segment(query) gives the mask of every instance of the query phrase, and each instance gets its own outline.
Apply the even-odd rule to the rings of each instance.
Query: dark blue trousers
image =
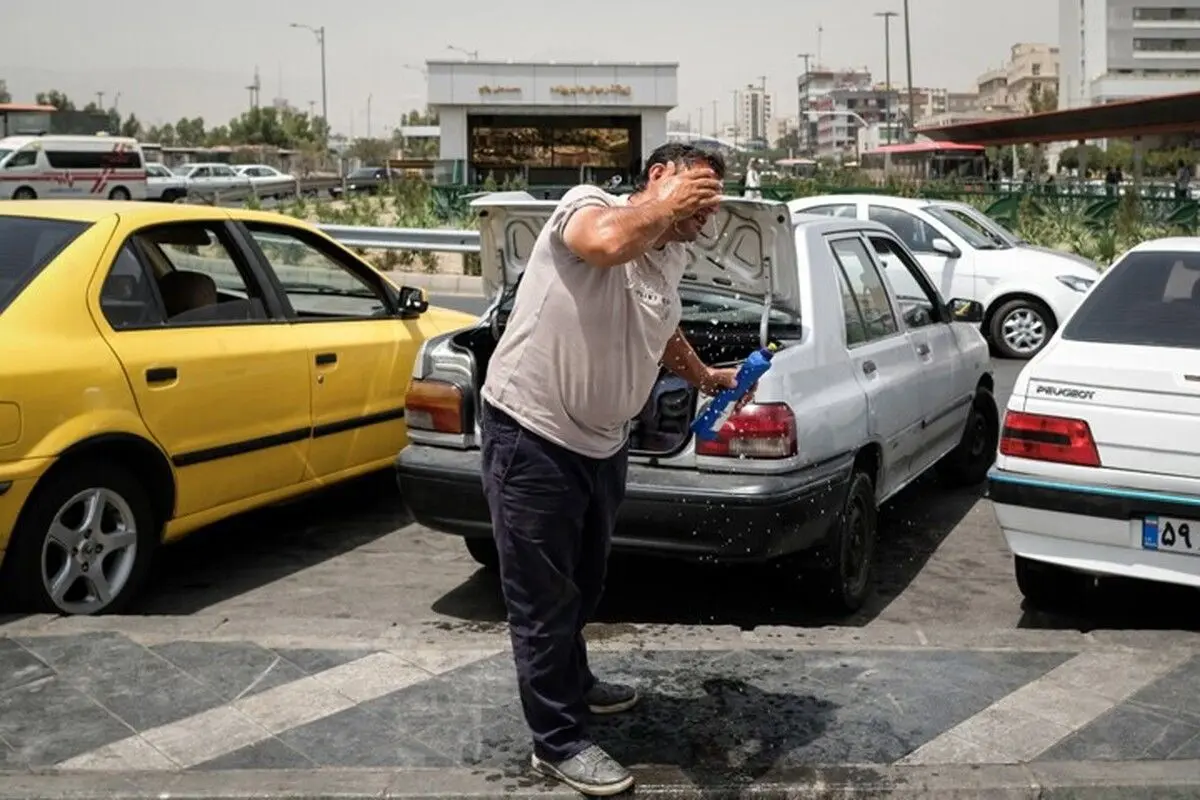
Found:
[[[626,448],[608,459],[591,459],[567,450],[521,427],[508,415],[484,402],[481,423],[482,479],[491,514],[522,707],[533,737],[535,753],[544,760],[559,761],[572,757],[587,745],[587,706],[583,697],[594,683],[582,630],[601,599],[617,510],[624,497],[628,456]]]

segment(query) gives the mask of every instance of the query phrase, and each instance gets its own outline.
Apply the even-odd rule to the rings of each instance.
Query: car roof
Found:
[[[144,201],[114,201],[87,199],[68,200],[12,200],[0,205],[0,216],[13,216],[30,218],[93,223],[115,216],[136,222],[146,223],[199,220],[212,220],[214,216],[243,221],[256,221],[289,224],[304,228],[312,227],[302,220],[275,212],[236,208],[220,208],[204,205],[172,204]]]
[[[1175,237],[1163,237],[1144,241],[1131,248],[1129,252],[1200,252],[1200,236],[1177,236]]]
[[[933,203],[942,203],[946,201],[888,195],[859,193],[860,194],[832,194],[816,195],[793,199],[787,204],[792,207],[803,205],[847,204],[865,202],[882,202],[890,206],[905,209],[918,209]]]
[[[806,233],[821,235],[846,231],[863,231],[867,230],[887,234],[895,238],[895,234],[892,229],[876,221],[845,217],[834,217],[818,214],[811,214],[793,211],[791,216],[793,225],[797,228],[803,228]]]

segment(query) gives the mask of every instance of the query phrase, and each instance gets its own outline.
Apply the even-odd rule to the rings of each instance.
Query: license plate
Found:
[[[1144,549],[1200,555],[1200,522],[1160,516],[1146,516],[1143,521],[1142,545]]]

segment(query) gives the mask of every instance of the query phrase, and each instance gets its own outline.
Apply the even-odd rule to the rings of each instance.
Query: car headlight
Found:
[[[1082,293],[1087,291],[1095,282],[1095,280],[1069,275],[1059,275],[1057,280],[1072,290]]]

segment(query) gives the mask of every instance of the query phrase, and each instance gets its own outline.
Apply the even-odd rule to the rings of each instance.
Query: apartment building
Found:
[[[1200,0],[1059,0],[1060,24],[1061,69],[1059,79],[1060,108],[1072,108],[1118,101],[1200,90]]]
[[[819,130],[825,115],[821,114],[810,116],[809,112],[827,112],[835,110],[833,104],[829,99],[829,94],[835,90],[869,90],[872,85],[872,75],[867,69],[849,69],[833,70],[815,64],[809,71],[799,76],[797,81],[798,101],[797,107],[801,112],[801,122],[799,128],[800,147],[803,152],[812,153],[817,152]]]
[[[908,116],[911,96],[912,115],[918,126],[924,118],[950,113],[964,113],[975,108],[977,104],[977,94],[973,92],[954,92],[944,88],[914,87],[911,91],[903,88],[898,90],[898,102],[903,115]]]
[[[977,78],[977,108],[983,111],[1006,111],[1012,113],[1028,113],[1034,109],[1033,98],[1045,98],[1057,93],[1059,80],[1060,48],[1052,45],[1036,43],[1019,43],[1012,46],[1008,60],[1003,65],[986,71]]]
[[[815,154],[816,158],[845,160],[857,158],[860,152],[860,131],[864,128],[876,128],[883,132],[877,139],[885,144],[889,137],[895,143],[900,139],[902,127],[897,92],[878,88],[852,89],[833,89],[813,103],[813,110],[818,112],[816,121]]]

